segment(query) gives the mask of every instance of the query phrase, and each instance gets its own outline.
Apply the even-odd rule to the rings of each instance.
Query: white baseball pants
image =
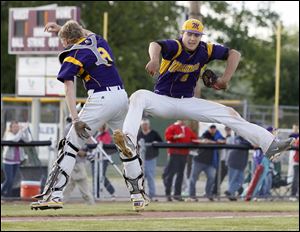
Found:
[[[122,128],[123,124],[128,108],[128,97],[126,92],[122,89],[114,88],[110,87],[110,91],[97,92],[97,93],[90,92],[85,104],[79,114],[79,120],[84,122],[88,124],[92,131],[88,131],[92,136],[96,131],[106,123],[113,130],[117,129]],[[134,178],[140,175],[142,171],[138,160],[134,160],[129,162],[124,163],[124,167],[125,171],[127,177]],[[70,175],[74,167],[76,161],[72,156],[65,155],[61,161],[59,165],[68,175]],[[66,140],[71,142],[74,146],[80,149],[86,141],[79,138],[76,133],[73,125],[66,136]],[[55,187],[62,186],[66,182],[66,178],[62,175],[60,175],[56,184],[55,183]],[[76,155],[76,153],[70,146],[66,144],[63,151]],[[56,191],[52,193],[52,196],[63,198],[62,191]]]
[[[123,132],[128,135],[135,144],[137,140],[137,134],[140,126],[140,122],[144,113],[148,115],[171,119],[192,120],[214,123],[220,123],[231,128],[239,135],[254,145],[257,145],[262,148],[263,152],[266,152],[271,144],[275,137],[265,129],[255,124],[250,123],[241,117],[233,108],[225,106],[221,104],[206,100],[193,97],[191,98],[174,98],[162,95],[146,90],[139,90],[131,95],[130,100],[129,109],[123,125]]]

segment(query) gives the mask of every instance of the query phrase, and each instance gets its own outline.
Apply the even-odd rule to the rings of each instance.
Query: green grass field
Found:
[[[60,231],[65,230],[74,231],[87,230],[101,231],[118,230],[127,231],[138,230],[142,231],[151,230],[165,230],[169,231],[182,230],[192,230],[196,231],[203,230],[263,230],[280,231],[299,230],[299,208],[298,203],[284,202],[183,202],[153,202],[146,208],[145,213],[138,213],[131,210],[131,204],[128,202],[101,202],[96,205],[91,206],[83,204],[66,204],[63,210],[31,211],[28,203],[6,203],[1,205],[1,231],[30,231],[47,230]],[[218,216],[198,217],[183,217],[188,211],[192,215],[191,212],[205,212],[209,215],[222,212],[222,217]],[[165,212],[164,215],[177,213],[175,218],[164,216],[155,218],[151,217],[145,217],[146,213],[153,213]],[[234,217],[226,216],[235,212],[248,213],[256,213],[263,212],[263,216],[255,216],[243,217],[236,213]],[[7,219],[14,217],[24,217],[16,221],[9,221],[3,220],[3,216]],[[273,212],[285,212],[280,216],[268,216]],[[77,215],[77,218],[72,218]]]

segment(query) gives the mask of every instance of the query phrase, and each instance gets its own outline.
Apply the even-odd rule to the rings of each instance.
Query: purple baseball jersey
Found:
[[[199,78],[202,67],[206,64],[213,60],[226,60],[228,56],[229,48],[223,46],[210,43],[200,42],[198,47],[193,53],[189,53],[183,49],[182,39],[177,40],[162,40],[157,42],[162,48],[161,55],[162,53],[162,60],[159,72],[159,76],[155,85],[154,92],[159,94],[177,98],[184,97],[194,97],[194,90],[196,83]]]
[[[70,80],[74,81],[74,77],[78,77],[82,79],[87,90],[92,89],[102,89],[109,86],[117,86],[115,85],[123,86],[123,83],[119,75],[114,63],[114,57],[111,49],[106,41],[100,36],[96,34],[97,45],[97,49],[103,59],[109,63],[105,64],[95,65],[97,58],[91,49],[76,49],[68,51],[68,48],[60,54],[59,58],[62,65],[57,78],[59,81],[63,82],[66,80]],[[76,43],[82,45],[91,43],[91,39],[87,37],[80,40]]]

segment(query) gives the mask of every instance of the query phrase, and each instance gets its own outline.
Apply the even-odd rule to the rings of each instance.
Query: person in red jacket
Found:
[[[104,186],[106,189],[110,194],[113,201],[115,200],[115,189],[114,187],[106,175],[106,172],[109,164],[109,160],[104,155],[102,163],[103,164],[102,169],[102,175],[104,179]],[[102,142],[104,144],[111,144],[112,142],[112,138],[109,132],[109,129],[106,123],[103,126],[99,128],[98,135],[97,133],[96,139],[98,142]],[[108,155],[112,155],[116,152],[113,150],[109,149],[105,149],[105,150]],[[97,185],[97,189],[96,190],[94,189],[97,193],[101,192],[99,190],[100,187],[98,182]],[[94,161],[90,162],[92,163],[93,170],[94,170],[94,165],[95,165]],[[95,179],[94,173],[93,171],[93,179],[94,177]],[[99,168],[98,166],[98,170],[99,172]]]
[[[184,173],[187,157],[189,153],[189,149],[183,148],[185,149],[179,148],[169,148],[168,153],[169,159],[163,175],[163,178],[165,186],[165,192],[168,201],[172,201],[171,194],[171,190],[174,176],[176,173],[175,189],[173,198],[178,201],[182,201],[181,192]],[[165,129],[165,139],[170,143],[191,143],[195,139],[197,139],[197,135],[188,127],[181,121],[179,120]]]

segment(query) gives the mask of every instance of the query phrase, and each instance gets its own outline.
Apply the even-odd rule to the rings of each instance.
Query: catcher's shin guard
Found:
[[[137,211],[141,211],[144,210],[145,206],[147,206],[150,202],[150,200],[144,190],[144,180],[143,173],[141,173],[138,177],[134,179],[130,179],[123,175],[125,180],[126,185],[130,192],[131,196],[131,200],[133,204],[133,210]]]
[[[58,159],[54,162],[53,167],[48,177],[43,193],[32,197],[34,199],[41,199],[36,202],[32,202],[30,206],[33,211],[33,209],[37,210],[58,209],[63,208],[62,193],[64,188],[68,183],[70,171],[64,170],[63,167],[67,162],[71,164],[71,161],[74,160],[75,165],[75,155],[68,153],[61,153]],[[62,160],[66,163],[62,165]],[[68,157],[72,157],[72,159],[68,159]]]
[[[129,159],[121,159],[124,163],[124,172],[123,176],[125,180],[126,185],[131,195],[131,200],[133,203],[133,209],[136,211],[140,211],[144,209],[144,207],[148,205],[150,201],[144,190],[144,177],[143,172],[141,167],[142,165],[142,161],[138,154],[134,157]],[[139,170],[139,174],[136,173],[137,170]],[[133,176],[138,176],[134,178]]]
[[[72,168],[68,168],[68,165],[69,166],[73,167],[75,163],[76,159],[75,161],[76,156],[73,154],[68,152],[64,152],[62,148],[63,148],[65,144],[69,145],[77,154],[78,150],[71,142],[69,142],[64,139],[59,142],[59,148],[58,146],[59,154],[57,159],[54,163],[48,177],[42,194],[39,194],[32,197],[34,199],[38,199],[38,200],[42,199],[45,201],[49,200],[53,192],[58,191],[63,191],[63,189],[66,185],[68,182],[69,176],[72,170]]]

